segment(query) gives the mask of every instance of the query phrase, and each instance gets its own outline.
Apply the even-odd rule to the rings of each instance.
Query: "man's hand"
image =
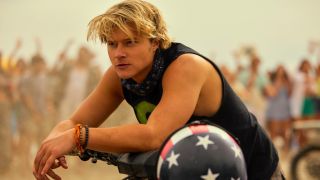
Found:
[[[46,176],[49,176],[54,179],[57,180],[61,180],[61,177],[54,172],[53,169],[55,169],[61,166],[62,167],[65,169],[69,168],[68,167],[65,159],[65,156],[61,156],[63,157],[58,158],[50,168],[47,173],[47,174],[42,176],[38,176],[35,170],[35,168],[33,169],[33,173],[37,180],[46,179],[50,179]]]
[[[45,140],[42,144],[38,152],[34,161],[34,164],[33,173],[36,178],[36,179],[40,180],[44,179],[44,180],[48,179],[47,175],[53,178],[54,179],[61,179],[58,175],[53,172],[53,169],[57,168],[61,166],[66,169],[67,167],[66,161],[64,155],[68,153],[75,147],[74,136],[74,129],[70,129],[54,137]]]

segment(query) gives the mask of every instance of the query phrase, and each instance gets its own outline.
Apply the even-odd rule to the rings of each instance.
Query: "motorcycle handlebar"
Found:
[[[141,153],[133,153],[115,154],[96,151],[88,149],[82,154],[72,152],[68,155],[78,156],[82,161],[87,161],[91,159],[91,163],[95,163],[99,160],[106,162],[108,165],[112,165],[117,166],[119,173],[128,175],[127,179],[156,179],[156,165],[159,151],[157,150]]]

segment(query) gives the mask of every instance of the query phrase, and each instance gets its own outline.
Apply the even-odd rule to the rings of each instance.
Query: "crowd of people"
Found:
[[[17,41],[15,48],[4,61],[0,51],[0,117],[1,121],[0,134],[2,141],[2,153],[0,153],[0,171],[4,172],[10,165],[12,158],[12,153],[19,156],[20,161],[26,169],[30,169],[35,151],[43,139],[58,121],[66,119],[77,107],[96,85],[101,77],[101,70],[98,66],[91,64],[96,55],[85,46],[80,46],[76,57],[68,57],[68,50],[71,43],[60,53],[54,65],[49,67],[41,52],[38,49],[30,59],[16,58],[16,54],[22,46],[21,41]],[[284,64],[280,64],[263,74],[259,68],[263,63],[257,51],[250,46],[237,51],[234,55],[237,68],[233,70],[226,66],[220,65],[221,70],[232,87],[245,103],[248,109],[254,113],[273,141],[285,151],[289,151],[292,144],[290,133],[292,122],[298,120],[319,119],[320,115],[320,64],[312,63],[306,56],[297,68],[297,72],[289,73]],[[312,44],[310,52],[316,56],[320,63],[320,44]],[[249,61],[247,66],[240,65],[239,60],[244,57]]]
[[[18,40],[13,51],[6,58],[0,53],[0,118],[1,122],[0,135],[3,144],[0,156],[0,172],[6,172],[10,166],[14,157],[18,157],[21,168],[31,169],[34,154],[36,150],[41,142],[56,123],[60,120],[66,119],[95,86],[101,77],[101,69],[93,63],[95,55],[90,49],[84,46],[80,46],[76,57],[72,57],[68,56],[68,50],[71,43],[70,41],[66,48],[59,54],[57,59],[53,66],[49,66],[39,47],[30,59],[16,58],[16,55],[22,46],[22,42]]]
[[[285,64],[278,64],[273,68],[264,73],[260,71],[261,62],[258,52],[252,47],[246,47],[234,53],[237,66],[236,70],[232,71],[228,67],[224,66],[221,68],[233,88],[245,103],[248,109],[256,115],[261,124],[267,131],[275,144],[287,153],[293,147],[299,147],[305,143],[305,139],[302,135],[295,140],[291,133],[292,127],[294,121],[317,120],[320,116],[320,44],[315,42],[309,42],[307,56],[302,58],[296,69],[292,72],[288,69]],[[248,67],[243,67],[239,61],[242,57],[243,56],[249,60]]]

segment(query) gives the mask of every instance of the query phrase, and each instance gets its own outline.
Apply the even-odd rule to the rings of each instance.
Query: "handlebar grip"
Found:
[[[106,162],[107,164],[117,166],[118,168],[119,173],[130,175],[128,177],[146,178],[155,179],[155,173],[157,157],[159,152],[157,150],[141,153],[126,153],[117,155],[109,153],[101,152],[88,149],[87,149],[81,154],[77,154],[79,158],[83,161],[88,161],[90,158],[92,163],[96,163],[98,159],[99,160]]]

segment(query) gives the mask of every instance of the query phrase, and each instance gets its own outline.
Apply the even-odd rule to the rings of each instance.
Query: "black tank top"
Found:
[[[248,111],[246,107],[230,86],[217,66],[210,60],[189,47],[179,43],[172,43],[171,47],[161,52],[165,63],[165,69],[176,59],[183,54],[189,53],[198,55],[210,62],[220,75],[222,83],[222,98],[220,108],[214,115],[207,117],[192,116],[187,123],[198,120],[206,120],[218,125],[223,128],[235,137],[236,137],[239,142],[245,158],[247,169],[249,179],[270,179],[277,166],[279,159],[275,148],[270,140],[264,131],[258,123],[255,116]],[[128,90],[124,87],[122,87],[125,99],[134,109],[137,118],[140,123],[146,123],[147,120],[152,111],[159,102],[162,95],[162,79],[161,77],[156,86],[152,92],[144,96],[138,95]]]

